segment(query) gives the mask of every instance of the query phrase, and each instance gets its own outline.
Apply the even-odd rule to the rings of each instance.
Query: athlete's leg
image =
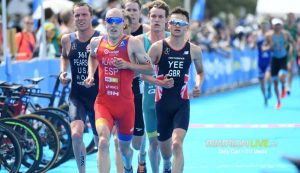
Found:
[[[157,136],[157,118],[155,110],[155,105],[154,94],[152,95],[148,95],[144,95],[143,103],[143,107],[145,124],[146,129],[149,142],[149,147],[148,151],[149,155],[149,159],[151,164],[152,171],[153,173],[157,173],[159,172],[160,156],[158,141]],[[146,98],[145,96],[146,96],[148,97]]]
[[[282,88],[281,98],[284,98],[286,93],[285,94],[286,90],[285,86],[286,82],[286,74],[284,73],[279,73],[279,80],[281,84]]]
[[[119,146],[123,162],[125,170],[129,170],[129,173],[131,169],[132,171],[132,162],[133,150],[130,148],[131,140],[123,140],[119,138]]]
[[[117,130],[115,125],[113,128],[112,134],[113,132],[114,137],[114,141],[115,157],[116,163],[117,173],[123,173],[124,171],[124,167],[121,156],[119,149],[119,141],[117,135]]]
[[[80,99],[76,97],[70,97],[69,104],[69,113],[71,121],[70,125],[71,127],[71,134],[73,151],[75,158],[78,170],[81,173],[85,173],[86,161],[86,151],[85,146],[83,141],[84,123],[86,119],[86,116],[87,112],[84,106],[82,105],[84,105]]]
[[[133,151],[130,146],[132,142],[133,131],[132,131],[134,127],[134,120],[135,116],[134,111],[134,104],[133,99],[131,103],[131,101],[123,103],[127,106],[122,110],[123,115],[118,119],[118,131],[119,147],[122,159],[124,166],[124,173],[132,173],[132,161]]]
[[[258,68],[259,72],[258,76],[259,80],[260,88],[263,95],[265,105],[267,105],[267,99],[265,85],[265,74],[267,67],[265,66],[259,65]]]
[[[139,164],[144,164],[145,162],[146,150],[145,152],[146,140],[145,135],[141,135],[143,136],[133,136],[132,143],[132,145],[135,150],[139,150],[139,153],[138,158]]]
[[[171,165],[172,149],[172,139],[171,138],[164,141],[159,141],[159,145],[163,161],[163,168],[165,171],[168,170],[170,172],[172,164]]]
[[[182,173],[183,171],[184,163],[183,148],[183,144],[184,138],[186,134],[186,130],[178,128],[176,129],[174,129],[172,136],[172,150],[173,156],[172,169],[172,173]]]
[[[288,71],[287,80],[287,84],[286,91],[287,89],[287,94],[290,94],[290,92],[293,76],[293,68],[294,64],[294,60],[293,56],[289,62],[288,61],[287,67]]]
[[[265,80],[262,76],[261,78],[259,78],[260,87],[263,95],[265,105],[267,105],[267,99],[266,93],[265,89],[266,91],[265,86]]]
[[[75,158],[78,170],[79,170],[79,173],[85,173],[86,152],[86,150],[83,141],[83,137],[84,125],[83,121],[79,120],[75,120],[70,123],[71,128],[71,134],[73,151]]]
[[[143,173],[146,172],[145,161],[146,156],[145,145],[146,145],[145,130],[142,107],[142,94],[138,93],[137,92],[134,96],[135,117],[134,128],[132,143],[132,145],[135,150],[139,150],[138,159],[139,166],[138,169],[138,173],[143,172]]]
[[[279,79],[278,79],[280,68],[280,63],[278,59],[274,58],[272,58],[271,61],[271,74],[272,80],[274,84],[274,89],[277,100],[276,108],[279,109],[281,107],[280,98],[278,86]]]
[[[113,126],[113,118],[106,106],[103,105],[96,100],[95,103],[94,107],[95,111],[95,118],[96,122],[95,124],[99,138],[98,147],[97,160],[98,164],[98,172],[101,173],[108,173],[110,170],[110,163],[109,144],[109,140],[110,136]]]
[[[99,138],[98,149],[97,157],[98,159],[98,172],[101,173],[106,173],[110,172],[110,161],[109,146],[110,130],[106,122],[100,123],[98,124],[99,121],[102,121],[102,119],[98,119],[97,122],[97,130]],[[105,121],[104,118],[103,121]]]
[[[158,142],[156,134],[154,137],[149,137],[149,149],[148,154],[149,152],[149,158],[151,165],[152,171],[153,173],[157,173],[159,172],[160,156],[160,154]]]
[[[271,92],[271,88],[272,82],[271,74],[270,70],[267,70],[265,74],[265,84],[267,87],[267,98],[270,99],[272,94]]]
[[[280,98],[278,86],[278,81],[276,78],[274,81],[274,90],[276,95],[277,101],[279,104],[280,102]]]

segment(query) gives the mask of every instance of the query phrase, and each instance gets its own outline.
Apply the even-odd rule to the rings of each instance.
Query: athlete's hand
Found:
[[[193,90],[192,96],[195,97],[199,97],[201,92],[200,91],[200,87],[199,86],[195,86]]]
[[[172,88],[174,85],[174,79],[173,78],[169,78],[168,74],[165,75],[163,80],[159,80],[159,84],[158,85],[162,86],[160,87],[168,88]]]
[[[67,85],[71,80],[71,79],[67,77],[67,72],[62,72],[61,74],[60,72],[59,78],[60,82],[64,85]]]
[[[84,86],[87,88],[89,88],[93,86],[94,85],[95,85],[94,81],[94,77],[87,77],[84,81]]]
[[[119,69],[128,69],[129,67],[129,62],[126,61],[120,58],[115,57],[114,66]]]

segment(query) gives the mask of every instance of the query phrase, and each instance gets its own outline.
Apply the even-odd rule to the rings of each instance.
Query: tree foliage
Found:
[[[236,14],[234,15],[239,16],[241,12],[242,9],[244,9],[246,13],[250,13],[255,14],[256,4],[257,4],[257,0],[206,0],[206,9],[205,13],[208,18],[218,15],[220,12],[231,13]]]

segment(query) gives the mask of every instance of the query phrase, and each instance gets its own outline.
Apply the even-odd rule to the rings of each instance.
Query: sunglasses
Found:
[[[169,24],[174,26],[179,25],[181,27],[189,25],[188,24],[188,22],[178,19],[171,19],[169,22]]]
[[[123,21],[123,19],[119,17],[108,17],[110,18],[106,18],[106,23],[107,23],[111,25],[114,23],[118,25],[122,23]]]

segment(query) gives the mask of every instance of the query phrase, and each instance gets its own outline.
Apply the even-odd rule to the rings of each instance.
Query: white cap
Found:
[[[283,21],[282,20],[278,18],[274,18],[273,20],[272,18],[272,25],[277,25],[278,24],[283,25]]]

